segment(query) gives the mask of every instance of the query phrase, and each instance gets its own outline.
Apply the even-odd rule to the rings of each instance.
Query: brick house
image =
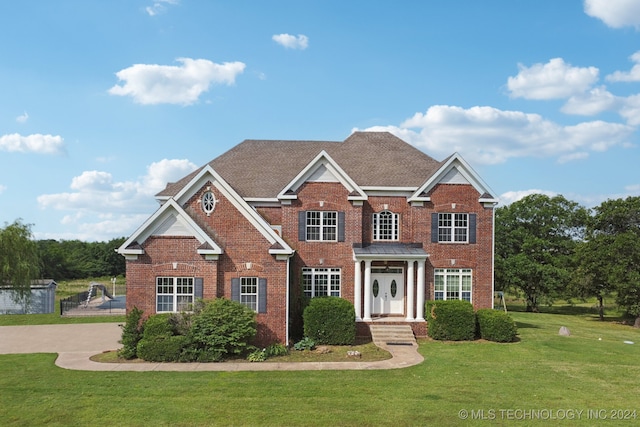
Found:
[[[493,307],[494,207],[497,201],[489,187],[457,153],[439,162],[387,132],[355,132],[343,142],[247,140],[155,195],[161,206],[117,250],[127,258],[127,310],[137,306],[147,314],[188,310],[194,299],[222,297],[238,300],[257,311],[258,343],[289,342],[290,337],[300,335],[301,301],[306,297],[337,295],[354,303],[359,334],[367,335],[370,322],[409,323],[417,336],[425,336],[424,304],[427,299],[466,299],[477,308]]]

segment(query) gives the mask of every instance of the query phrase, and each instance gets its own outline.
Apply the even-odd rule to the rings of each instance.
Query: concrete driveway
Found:
[[[26,326],[0,326],[0,354],[37,353],[59,353],[55,365],[67,369],[93,371],[260,371],[283,370],[358,370],[397,369],[419,364],[425,359],[417,352],[418,345],[404,346],[379,345],[393,355],[391,359],[372,362],[347,361],[343,362],[253,363],[240,362],[218,363],[102,363],[90,361],[90,357],[101,352],[122,348],[118,342],[121,338],[122,330],[117,323],[96,323],[90,324],[46,325]]]
[[[108,350],[116,350],[122,346],[118,342],[121,338],[122,330],[118,323],[95,323],[90,324],[39,325],[27,326],[0,326],[0,354],[39,353],[93,352],[95,354]]]

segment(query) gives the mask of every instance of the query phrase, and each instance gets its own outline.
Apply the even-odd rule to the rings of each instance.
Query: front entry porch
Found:
[[[424,322],[425,286],[425,265],[428,255],[419,244],[383,243],[354,248],[354,302],[356,321],[365,323],[378,322],[406,323],[411,322]]]

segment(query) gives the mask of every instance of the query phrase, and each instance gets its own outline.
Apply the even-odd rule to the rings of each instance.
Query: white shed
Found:
[[[56,282],[51,279],[41,279],[32,281],[31,288],[31,296],[29,302],[26,307],[22,302],[16,302],[14,299],[14,290],[10,287],[0,287],[0,314],[42,314],[55,312],[55,293],[57,286]]]

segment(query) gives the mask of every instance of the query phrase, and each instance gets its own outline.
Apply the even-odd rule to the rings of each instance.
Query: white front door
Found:
[[[373,267],[371,276],[372,302],[372,314],[377,315],[387,315],[396,314],[400,315],[404,314],[404,276],[401,268],[379,269]]]

